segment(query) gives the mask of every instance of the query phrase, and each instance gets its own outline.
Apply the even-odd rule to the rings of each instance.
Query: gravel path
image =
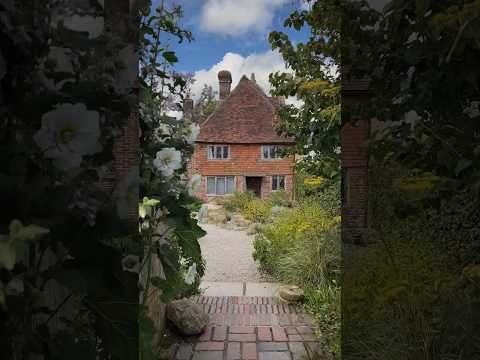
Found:
[[[199,240],[202,251],[206,264],[206,272],[203,278],[204,281],[233,282],[265,282],[269,280],[257,272],[257,266],[252,257],[254,236],[247,235],[245,231],[231,230],[225,229],[212,224],[201,224],[201,226],[208,234]]]

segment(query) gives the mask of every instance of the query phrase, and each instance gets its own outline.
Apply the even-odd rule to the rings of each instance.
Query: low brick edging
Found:
[[[312,325],[311,316],[304,313],[301,307],[289,305],[279,304],[276,298],[256,297],[216,297],[196,296],[191,299],[203,307],[210,317],[209,325],[200,336],[189,338],[179,345],[175,353],[174,360],[292,360],[317,359],[310,354],[321,353],[321,347],[315,334],[315,329]]]

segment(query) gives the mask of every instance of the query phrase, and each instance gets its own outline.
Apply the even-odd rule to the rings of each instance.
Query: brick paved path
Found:
[[[199,337],[194,337],[187,339],[176,348],[175,355],[175,360],[289,360],[322,359],[322,350],[320,346],[315,340],[314,330],[311,326],[311,317],[298,307],[278,303],[277,298],[236,296],[224,297],[194,296],[193,300],[204,308],[205,312],[209,314],[210,322],[205,332]]]

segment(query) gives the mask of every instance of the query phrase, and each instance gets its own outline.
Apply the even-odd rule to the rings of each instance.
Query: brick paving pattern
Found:
[[[300,307],[282,304],[275,298],[238,296],[222,297],[194,296],[192,300],[203,307],[204,311],[209,314],[210,322],[203,334],[197,337],[188,339],[177,347],[174,359],[179,360],[295,360],[319,359],[313,355],[319,351],[320,347],[316,340],[309,315],[304,313]]]

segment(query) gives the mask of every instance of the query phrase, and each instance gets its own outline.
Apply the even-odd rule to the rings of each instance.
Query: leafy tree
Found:
[[[296,145],[290,152],[306,156],[299,165],[311,173],[332,178],[338,178],[340,166],[340,85],[336,69],[340,60],[340,50],[339,46],[341,18],[337,0],[328,0],[324,1],[310,1],[308,10],[296,10],[284,21],[284,26],[298,30],[306,26],[311,32],[307,42],[294,45],[286,33],[274,31],[270,33],[269,40],[273,49],[279,51],[292,72],[277,72],[269,75],[272,86],[272,94],[277,96],[296,97],[300,102],[300,106],[288,105],[281,106],[278,112],[281,119],[279,130],[283,133],[296,139]]]
[[[366,104],[348,109],[352,117],[375,118],[381,122],[390,121],[389,125],[383,132],[383,140],[372,144],[372,152],[383,158],[395,158],[407,167],[422,172],[431,172],[449,179],[465,183],[479,191],[478,175],[480,168],[478,136],[480,70],[476,64],[480,51],[479,33],[480,19],[480,2],[475,0],[467,1],[412,1],[390,1],[381,12],[370,8],[366,1],[358,1],[347,10],[352,21],[345,29],[344,61],[351,69],[351,75],[357,77],[367,75],[370,79],[371,98]]]
[[[479,330],[478,283],[464,280],[478,270],[479,166],[479,95],[480,75],[477,63],[479,55],[480,1],[391,0],[381,9],[372,9],[366,1],[346,2],[344,8],[346,22],[342,29],[342,63],[350,70],[341,74],[347,78],[368,78],[370,82],[370,96],[366,102],[344,106],[344,114],[351,119],[378,119],[380,129],[370,141],[371,162],[379,167],[372,169],[370,184],[371,244],[362,252],[352,252],[343,260],[352,267],[344,267],[344,353],[355,359],[367,357],[398,359],[473,358],[478,352],[478,336],[471,337]],[[370,313],[355,311],[361,308],[374,310]],[[378,305],[372,304],[371,298],[379,299]]]
[[[194,120],[200,123],[204,121],[216,108],[218,104],[218,101],[216,101],[216,96],[217,92],[213,90],[212,86],[206,84],[205,83],[199,98],[195,104],[194,109]]]

